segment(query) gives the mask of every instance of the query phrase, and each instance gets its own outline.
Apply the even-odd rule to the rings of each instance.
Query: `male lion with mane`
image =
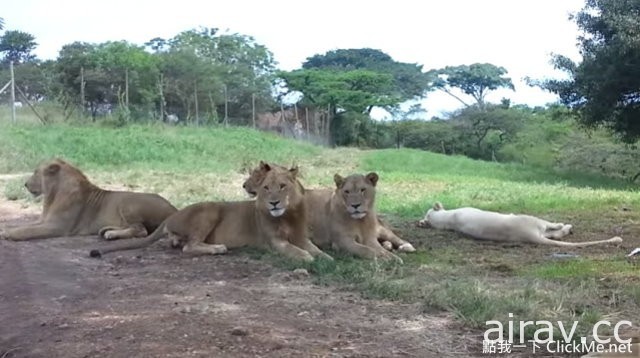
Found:
[[[284,171],[278,170],[269,171],[260,184],[256,201],[220,202],[204,202],[191,205],[168,217],[159,228],[148,237],[115,244],[109,247],[93,250],[89,253],[93,258],[109,252],[145,247],[165,236],[169,236],[172,243],[184,243],[183,252],[194,254],[223,254],[229,249],[246,246],[261,247],[269,246],[279,253],[291,258],[311,262],[316,257],[332,258],[312,243],[307,236],[307,217],[306,206],[303,195],[304,189],[297,180],[298,167]]]
[[[155,229],[170,215],[178,210],[166,200],[156,194],[104,190],[92,184],[80,170],[60,159],[54,159],[39,166],[25,184],[29,192],[36,196],[43,195],[43,211],[39,221],[32,224],[0,230],[0,238],[17,241],[65,236],[99,235],[108,240],[137,237],[143,237]]]
[[[523,243],[578,247],[582,247],[601,244],[622,242],[621,237],[614,237],[610,239],[585,242],[565,242],[557,240],[571,233],[572,226],[561,223],[552,223],[530,215],[524,215],[504,214],[468,207],[449,210],[445,210],[441,203],[436,202],[432,208],[428,210],[423,220],[419,221],[418,225],[422,227],[432,226],[437,229],[453,230],[470,236],[476,239],[480,239],[516,243]]]
[[[325,224],[325,208],[327,204],[331,199],[333,193],[333,189],[305,189],[305,199],[310,217],[310,223],[312,234],[312,241],[317,245],[324,245],[328,242],[321,242],[320,237],[323,234],[317,231]],[[376,215],[376,221],[375,226],[376,232],[376,236],[382,246],[388,250],[396,249],[403,252],[414,252],[415,250],[412,244],[400,238]],[[244,182],[242,186],[249,196],[255,197],[261,181],[269,170],[287,170],[281,165],[260,161],[259,165],[251,171],[249,176]]]

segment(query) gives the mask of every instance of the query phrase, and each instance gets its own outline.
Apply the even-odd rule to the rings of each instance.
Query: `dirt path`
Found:
[[[464,332],[446,316],[422,316],[419,306],[363,299],[357,294],[311,284],[309,278],[275,269],[263,262],[252,260],[241,254],[232,254],[227,256],[190,258],[161,244],[143,251],[132,251],[98,260],[88,258],[86,249],[99,240],[87,238],[62,238],[23,243],[0,241],[0,357],[337,357],[474,357],[467,349],[476,350],[481,338]],[[33,217],[18,217],[8,214],[7,205],[0,205],[0,226],[22,222]]]

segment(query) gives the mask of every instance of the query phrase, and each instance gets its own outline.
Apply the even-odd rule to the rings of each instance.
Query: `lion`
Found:
[[[378,176],[374,171],[365,175],[359,174],[354,174],[344,178],[338,174],[333,175],[336,188],[328,199],[322,202],[321,208],[311,215],[311,223],[313,230],[314,242],[319,246],[330,245],[335,248],[345,251],[359,257],[369,259],[380,258],[386,260],[394,260],[401,263],[402,259],[382,247],[378,240],[381,231],[375,208],[376,185],[378,181]]]
[[[398,237],[383,221],[378,215],[376,225],[377,237],[383,247],[390,251],[395,248],[400,251],[407,252],[414,252],[415,250],[412,244]],[[305,198],[311,219],[311,223],[320,221],[323,219],[313,219],[317,216],[322,217],[324,208],[331,198],[333,191],[332,189],[307,189],[305,192]],[[286,168],[281,165],[260,161],[259,166],[250,171],[249,177],[244,182],[242,186],[250,197],[255,197],[260,184],[269,169],[286,170]],[[312,224],[312,242],[319,244],[315,238],[314,229]]]
[[[41,164],[24,185],[33,196],[43,196],[43,211],[39,222],[0,231],[0,238],[18,241],[66,236],[99,235],[105,239],[110,240],[137,237],[144,237],[154,230],[168,217],[178,210],[164,198],[156,194],[104,190],[92,184],[80,170],[61,159],[55,159]]]
[[[316,257],[333,259],[311,242],[307,235],[307,213],[304,198],[304,189],[297,180],[298,168],[294,167],[286,171],[270,170],[262,181],[255,201],[217,202],[204,202],[190,205],[167,218],[158,229],[145,238],[121,242],[105,248],[92,250],[90,256],[97,257],[109,252],[145,247],[165,236],[169,236],[172,242],[184,243],[182,252],[192,254],[224,254],[229,249],[247,246],[256,247],[271,247],[280,254],[293,259],[311,262]]]
[[[453,230],[470,236],[477,239],[516,243],[524,243],[576,247],[581,247],[609,243],[619,243],[623,240],[617,236],[610,239],[578,243],[558,241],[562,237],[569,235],[572,231],[572,225],[560,223],[554,223],[529,215],[504,214],[467,207],[450,210],[445,210],[441,202],[436,202],[432,208],[428,210],[423,220],[419,221],[418,226],[425,227],[431,226],[437,229]]]

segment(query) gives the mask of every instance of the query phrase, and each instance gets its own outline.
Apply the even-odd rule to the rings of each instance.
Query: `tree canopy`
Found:
[[[430,71],[429,73],[433,81],[433,87],[441,90],[452,96],[466,106],[471,106],[451,91],[455,88],[460,90],[465,94],[469,95],[475,100],[477,105],[481,108],[485,108],[485,98],[488,93],[499,88],[503,88],[514,89],[513,83],[509,77],[505,77],[507,69],[488,63],[476,63],[470,65],[448,66],[444,68]]]
[[[577,39],[582,60],[579,64],[564,55],[553,55],[554,66],[570,75],[568,80],[546,80],[538,84],[560,96],[562,102],[577,111],[582,124],[592,127],[603,125],[618,134],[627,142],[633,142],[640,138],[640,0],[613,1],[595,0],[587,0],[584,8],[572,17],[583,34]]]
[[[32,54],[33,50],[36,48],[37,44],[33,35],[22,31],[12,30],[10,31],[6,31],[0,38],[0,53],[4,53],[2,60],[3,63],[8,63],[12,61],[16,64],[27,62],[35,59],[35,55]]]
[[[429,84],[428,77],[422,71],[422,65],[407,63],[396,61],[389,55],[377,49],[363,48],[361,49],[341,49],[330,51],[324,54],[319,54],[309,57],[303,64],[303,69],[329,69],[339,71],[364,70],[391,75],[393,87],[388,88],[389,95],[395,97],[400,102],[422,97],[429,90]]]

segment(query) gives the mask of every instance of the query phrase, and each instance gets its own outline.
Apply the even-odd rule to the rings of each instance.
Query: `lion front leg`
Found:
[[[414,252],[415,250],[412,244],[404,240],[399,237],[388,228],[382,225],[378,225],[377,230],[377,235],[378,239],[383,247],[384,248],[390,251],[387,243],[389,243],[400,251],[405,252]]]
[[[147,237],[148,233],[145,227],[141,223],[137,223],[125,228],[117,227],[104,227],[99,230],[99,236],[107,240],[125,239],[137,237]]]
[[[329,255],[324,252],[309,240],[305,238],[301,244],[295,246],[301,247],[300,248],[304,250],[305,250],[309,253],[314,257],[320,257],[329,260],[333,261],[335,259]]]
[[[45,223],[39,223],[26,226],[7,229],[3,231],[0,231],[0,239],[4,239],[14,241],[22,241],[58,237],[65,235],[65,230],[57,226]]]
[[[371,259],[380,258],[384,260],[394,260],[400,263],[403,262],[401,258],[391,253],[378,244],[377,239],[374,240],[377,247],[373,246],[365,245],[358,243],[355,239],[342,237],[334,240],[334,244],[340,249],[362,258]]]
[[[296,246],[285,240],[278,238],[271,238],[270,242],[275,251],[287,257],[297,260],[308,262],[313,262],[314,258],[312,254],[304,249]]]

